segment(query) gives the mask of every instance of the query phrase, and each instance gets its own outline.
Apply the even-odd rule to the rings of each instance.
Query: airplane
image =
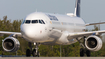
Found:
[[[82,18],[80,16],[80,1],[82,0],[76,0],[75,12],[73,13],[67,13],[67,15],[57,14],[52,13],[36,12],[30,14],[25,17],[20,27],[21,28],[21,32],[12,32],[4,31],[0,31],[0,35],[2,34],[6,34],[10,35],[9,37],[5,38],[2,42],[2,46],[4,50],[4,51],[9,52],[15,52],[19,49],[20,45],[19,41],[18,41],[17,37],[21,37],[25,39],[25,40],[29,42],[29,45],[30,49],[27,49],[26,52],[26,56],[29,57],[30,57],[32,53],[33,57],[40,56],[38,49],[38,45],[40,44],[47,45],[69,45],[74,43],[79,42],[82,47],[81,49],[80,47],[80,56],[83,57],[85,53],[88,57],[91,56],[91,51],[99,51],[101,49],[102,45],[102,41],[100,37],[98,36],[100,35],[104,33],[105,33],[105,30],[95,31],[86,32],[85,29],[86,31],[86,26],[101,24],[104,24],[105,22],[95,23],[90,23],[86,24]],[[82,37],[84,42],[85,43],[81,43],[80,41]],[[36,47],[33,49],[32,45],[33,43]]]

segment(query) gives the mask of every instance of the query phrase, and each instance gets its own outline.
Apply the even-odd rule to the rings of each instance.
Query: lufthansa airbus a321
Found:
[[[67,13],[67,15],[55,14],[50,13],[36,12],[30,14],[26,16],[22,23],[20,27],[21,28],[21,32],[14,32],[0,31],[0,34],[6,34],[10,35],[9,37],[5,38],[2,42],[2,46],[5,51],[10,52],[15,52],[19,49],[20,45],[20,44],[17,38],[15,37],[21,37],[28,41],[30,45],[29,45],[30,47],[31,48],[26,50],[26,55],[27,57],[31,56],[31,53],[34,57],[37,56],[39,57],[38,46],[39,44],[50,45],[69,45],[74,43],[79,42],[80,44],[83,48],[80,49],[80,56],[84,56],[85,53],[88,56],[90,56],[90,51],[99,51],[101,49],[102,45],[102,41],[100,37],[97,36],[100,35],[103,33],[105,33],[105,30],[96,31],[86,32],[85,33],[86,27],[87,26],[99,24],[104,24],[105,22],[95,23],[90,23],[86,24],[82,18],[80,18],[80,0],[76,0],[76,4],[75,11],[74,13]],[[81,43],[80,40],[82,38],[84,38],[84,43],[86,44]],[[33,44],[36,45],[36,48],[32,49],[34,47],[30,46]]]

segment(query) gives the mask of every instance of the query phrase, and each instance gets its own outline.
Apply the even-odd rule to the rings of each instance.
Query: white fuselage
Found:
[[[35,12],[30,14],[23,20],[23,23],[21,25],[21,30],[23,37],[24,38],[28,41],[31,42],[35,42],[49,44],[71,44],[72,42],[75,43],[72,41],[71,43],[70,40],[66,40],[63,36],[64,33],[68,33],[81,32],[86,29],[85,24],[85,22],[83,21],[84,20],[78,17],[73,17],[66,15],[55,14],[45,13],[39,12]],[[34,22],[34,21],[38,21],[39,22]],[[72,38],[70,39],[73,40]],[[43,22],[44,20],[44,24]],[[63,41],[60,41],[61,40]]]

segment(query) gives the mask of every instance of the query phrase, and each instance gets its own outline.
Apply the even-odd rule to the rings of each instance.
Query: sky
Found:
[[[0,19],[2,19],[4,18],[2,17],[7,15],[8,19],[15,20],[24,19],[25,16],[31,13],[36,11],[37,10],[39,12],[55,13],[62,14],[70,13],[74,13],[75,4],[75,0],[0,0]],[[81,0],[81,18],[83,18],[86,23],[102,22],[105,22],[105,0]],[[105,25],[101,25],[101,30],[104,30],[105,29]],[[87,27],[88,29],[92,29],[93,26],[89,26],[91,27]]]

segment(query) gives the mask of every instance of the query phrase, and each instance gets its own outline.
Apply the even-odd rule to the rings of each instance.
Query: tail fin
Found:
[[[80,1],[82,0],[76,0],[76,3],[74,15],[78,17],[80,17]]]

